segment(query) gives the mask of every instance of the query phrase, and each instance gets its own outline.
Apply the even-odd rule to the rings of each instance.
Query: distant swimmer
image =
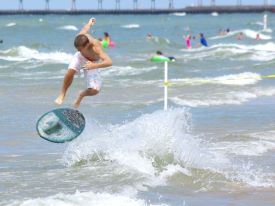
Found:
[[[3,43],[3,40],[0,40],[0,43]]]
[[[101,43],[90,35],[88,33],[91,27],[95,24],[96,20],[95,18],[91,18],[87,24],[83,27],[79,34],[75,37],[74,44],[75,47],[78,51],[74,55],[68,67],[68,69],[64,77],[63,84],[59,95],[55,101],[56,104],[61,105],[65,97],[67,90],[70,86],[73,81],[74,76],[77,72],[79,74],[81,69],[84,69],[85,81],[88,89],[81,91],[79,95],[76,99],[74,103],[74,107],[78,108],[82,100],[85,96],[91,96],[96,95],[100,92],[102,82],[101,81],[101,77],[98,69],[108,67],[112,65],[112,61],[110,57],[102,50]]]
[[[171,61],[174,62],[176,60],[175,57],[171,56],[168,57],[163,55],[164,54],[160,51],[157,51],[156,54],[156,56],[163,58],[161,57],[166,58],[167,58]]]
[[[188,34],[185,38],[186,47],[187,49],[191,49],[191,36],[189,35]]]
[[[243,40],[245,37],[243,32],[241,32],[237,34],[236,39],[239,40]]]
[[[107,40],[105,41],[110,42],[111,40],[111,38],[108,32],[104,32],[104,40]]]
[[[200,39],[200,43],[202,47],[203,46],[207,47],[208,45],[205,37],[203,33],[200,33],[199,35]]]
[[[108,32],[104,32],[104,36],[102,42],[102,44],[103,48],[107,48],[108,47],[112,48],[115,47],[115,43],[112,41],[110,36]]]
[[[226,30],[226,34],[229,34],[230,33],[230,29],[228,27]]]
[[[222,36],[223,34],[224,36],[224,32],[223,29],[219,29],[219,30],[218,34]]]
[[[150,33],[148,33],[146,37],[147,40],[152,40],[153,38],[152,34]]]
[[[227,30],[219,29],[219,35],[224,36],[229,34],[230,32],[230,28],[225,29]]]
[[[184,30],[188,32],[191,31],[191,30],[189,26],[185,27]]]
[[[260,34],[258,33],[257,32],[256,39],[257,40],[261,40]]]

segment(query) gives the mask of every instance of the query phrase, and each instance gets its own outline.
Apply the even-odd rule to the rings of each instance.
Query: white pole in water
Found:
[[[168,63],[166,60],[164,63],[164,111],[166,111],[168,107]]]
[[[264,14],[263,21],[263,30],[267,30],[267,14]]]

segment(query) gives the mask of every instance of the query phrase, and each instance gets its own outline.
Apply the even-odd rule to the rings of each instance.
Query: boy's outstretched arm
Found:
[[[88,23],[84,26],[78,34],[78,35],[82,34],[86,34],[90,32],[89,31],[94,24],[95,24],[96,20],[95,18],[91,18]]]

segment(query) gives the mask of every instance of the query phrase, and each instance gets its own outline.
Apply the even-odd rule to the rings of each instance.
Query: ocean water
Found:
[[[96,38],[102,37],[105,31],[109,32],[116,45],[114,49],[105,49],[113,60],[113,67],[102,69],[103,87],[99,95],[85,98],[81,105],[80,110],[86,118],[87,124],[83,134],[73,141],[63,144],[54,144],[41,139],[37,134],[35,128],[36,121],[44,113],[55,108],[54,101],[58,94],[67,66],[75,51],[73,41],[76,34],[90,17],[86,15],[74,16],[47,15],[43,16],[0,16],[0,38],[4,41],[0,46],[0,128],[0,205],[17,206],[36,206],[43,205],[62,206],[99,205],[135,206],[154,205],[165,206],[169,205],[194,206],[275,206],[275,79],[266,77],[275,73],[275,44],[274,40],[275,14],[268,14],[268,29],[263,30],[263,14],[221,14],[209,15],[172,14],[166,15],[98,15],[96,24],[91,31]],[[165,54],[177,58],[176,62],[169,63],[169,80],[171,85],[168,89],[168,111],[163,111],[163,63],[151,63],[149,59],[159,49]],[[76,77],[64,101],[64,107],[71,107],[79,91],[85,87],[83,77]],[[190,34],[197,37],[200,32],[204,33],[210,46],[206,48],[198,48],[198,39],[192,39],[192,49],[186,50],[183,36]],[[228,28],[232,31],[226,36],[219,35],[219,30]],[[241,32],[245,33],[245,40],[237,40],[236,35]],[[147,40],[145,35],[150,32],[155,37],[151,40]],[[256,34],[260,33],[262,40],[255,40]]]

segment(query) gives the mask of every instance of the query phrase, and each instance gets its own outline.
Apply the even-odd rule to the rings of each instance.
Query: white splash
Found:
[[[136,171],[148,177],[154,178],[158,169],[152,162],[155,157],[162,159],[170,155],[174,156],[174,160],[170,164],[176,163],[187,166],[202,168],[207,168],[212,165],[217,168],[221,168],[224,166],[215,157],[200,145],[200,141],[189,134],[190,118],[188,112],[184,109],[174,109],[167,112],[161,111],[157,111],[151,114],[145,114],[131,122],[120,125],[112,125],[105,129],[99,128],[94,125],[86,130],[84,135],[71,142],[69,146],[66,150],[63,156],[63,161],[65,165],[73,165],[82,160],[88,160],[94,155],[99,154],[103,155],[102,159],[116,161],[121,167]],[[176,172],[180,171],[186,174],[186,170],[177,169],[172,171]],[[92,137],[88,130],[92,130]],[[203,155],[203,162],[201,158]]]

